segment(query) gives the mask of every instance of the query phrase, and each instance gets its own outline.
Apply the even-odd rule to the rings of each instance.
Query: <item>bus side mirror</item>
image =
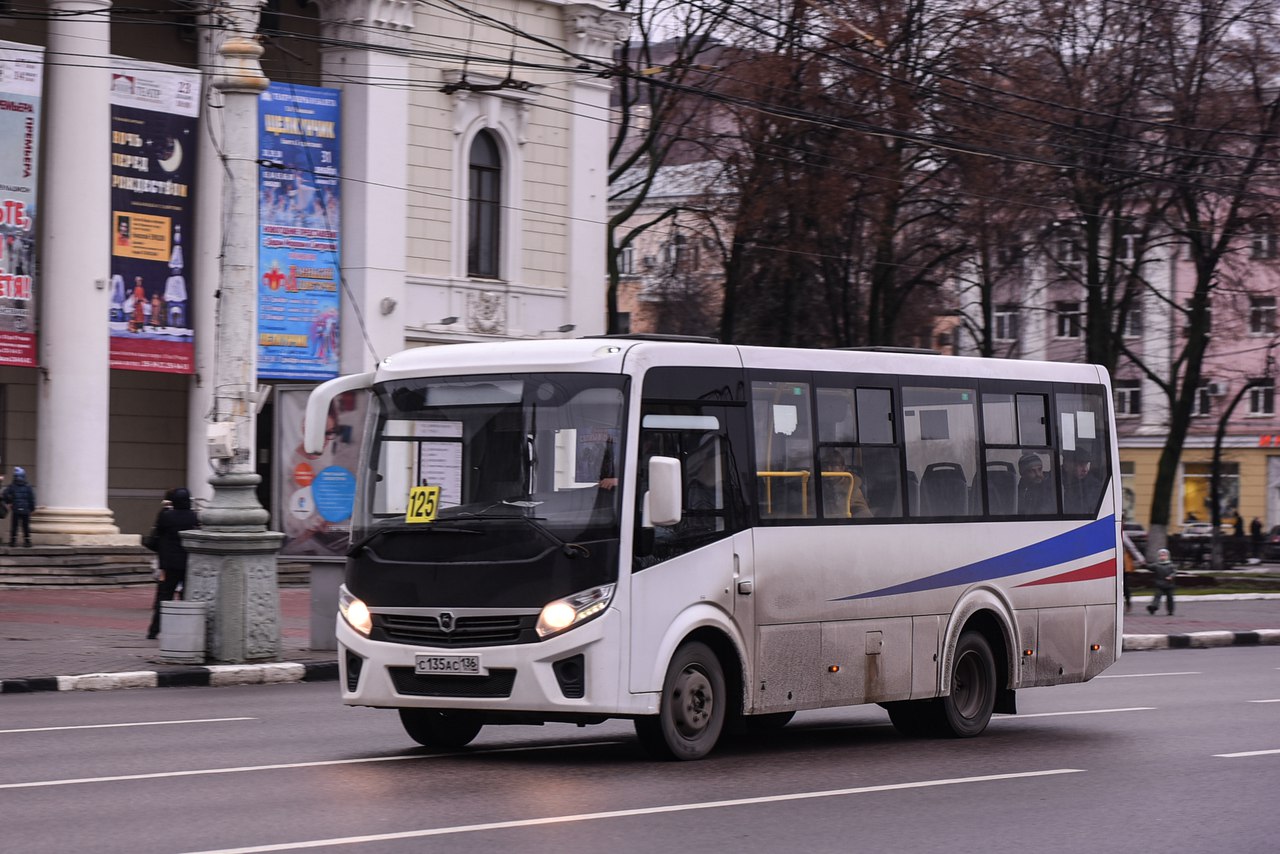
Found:
[[[340,376],[328,381],[313,389],[308,399],[304,413],[303,428],[303,449],[308,454],[320,454],[324,448],[327,419],[332,401],[344,392],[371,388],[375,374],[371,372],[363,374]]]
[[[644,515],[643,526],[648,527],[660,526],[669,527],[678,524],[682,517],[682,484],[681,463],[677,458],[657,456],[650,458],[648,475],[649,489],[645,496]]]

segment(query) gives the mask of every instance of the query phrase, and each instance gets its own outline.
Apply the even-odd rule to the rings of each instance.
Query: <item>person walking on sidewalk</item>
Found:
[[[1168,615],[1172,616],[1174,612],[1174,578],[1176,571],[1176,566],[1171,562],[1169,549],[1160,549],[1157,554],[1157,562],[1150,567],[1154,577],[1155,593],[1152,602],[1147,608],[1149,614],[1154,614],[1158,609],[1162,595],[1166,599]]]
[[[159,637],[161,602],[174,600],[178,586],[185,584],[188,557],[179,532],[199,527],[199,519],[192,507],[191,494],[186,488],[174,488],[166,496],[172,507],[162,507],[157,516],[150,536],[155,539],[147,546],[157,552],[158,574],[156,596],[147,638],[154,639]]]
[[[30,517],[36,506],[35,489],[27,482],[25,469],[21,467],[14,467],[14,481],[0,493],[0,498],[11,513],[9,547],[15,547],[20,526],[24,537],[24,547],[32,546],[30,531]]]

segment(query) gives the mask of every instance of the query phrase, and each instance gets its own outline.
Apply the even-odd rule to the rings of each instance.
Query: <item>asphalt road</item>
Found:
[[[322,850],[332,852],[599,852],[618,854],[682,850],[709,852],[1000,851],[1272,854],[1280,828],[1280,653],[1268,646],[1133,653],[1091,684],[1020,691],[1018,717],[997,717],[984,737],[961,741],[908,740],[897,735],[877,707],[800,714],[788,728],[764,741],[731,744],[700,763],[658,763],[643,758],[629,724],[488,728],[466,752],[432,755],[403,736],[394,712],[341,707],[332,683],[19,695],[0,697],[0,852],[169,852]]]

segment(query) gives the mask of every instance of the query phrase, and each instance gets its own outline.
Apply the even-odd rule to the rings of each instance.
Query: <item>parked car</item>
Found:
[[[1132,542],[1139,549],[1145,551],[1148,535],[1144,526],[1139,523],[1130,521],[1126,521],[1122,523],[1122,531]]]
[[[1269,560],[1280,560],[1280,524],[1271,528],[1264,541],[1262,558]]]
[[[1213,522],[1183,522],[1183,530],[1178,532],[1183,535],[1183,539],[1206,538],[1213,535]]]

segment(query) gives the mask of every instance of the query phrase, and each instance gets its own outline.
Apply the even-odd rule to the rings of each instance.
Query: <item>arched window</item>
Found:
[[[472,142],[469,160],[468,247],[468,275],[486,278],[499,278],[502,166],[501,155],[496,141],[488,131],[481,131]]]

